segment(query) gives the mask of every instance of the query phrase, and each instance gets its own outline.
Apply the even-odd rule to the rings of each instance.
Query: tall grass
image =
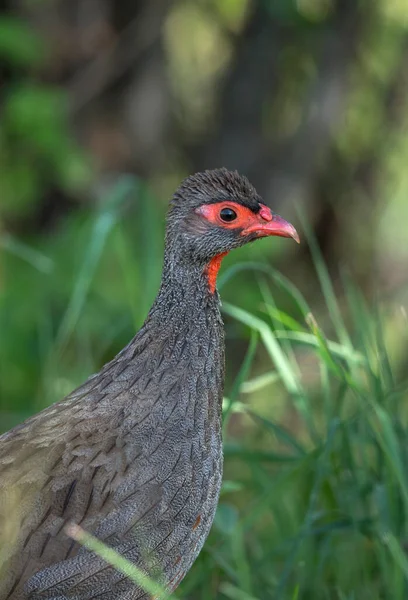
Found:
[[[234,281],[236,275],[248,269],[257,274],[261,301],[252,312],[229,302],[223,303],[228,347],[230,334],[248,340],[248,347],[235,379],[227,386],[224,407],[225,474],[222,494],[214,526],[201,555],[177,592],[179,598],[250,600],[353,600],[407,599],[408,498],[407,413],[408,382],[402,380],[390,356],[383,330],[385,310],[367,306],[357,287],[345,280],[342,297],[347,301],[341,307],[314,237],[303,223],[321,288],[322,304],[318,314],[325,313],[324,327],[299,290],[271,266],[248,263],[235,264],[219,278],[221,288]],[[142,235],[136,241],[120,219],[119,206],[130,190],[125,184],[114,202],[102,205],[98,213],[80,225],[89,233],[78,238],[77,266],[70,279],[71,296],[57,322],[48,323],[42,295],[35,311],[41,350],[36,360],[42,371],[40,390],[47,386],[52,390],[46,401],[56,400],[60,380],[66,378],[67,392],[83,377],[82,371],[74,368],[79,356],[82,369],[90,370],[105,358],[103,351],[98,354],[91,342],[93,333],[117,314],[111,287],[121,277],[123,294],[131,299],[125,317],[106,330],[95,346],[118,347],[129,338],[129,330],[140,324],[158,281],[161,261],[146,250],[152,236],[160,238],[162,223],[139,189]],[[33,249],[10,240],[2,246],[13,254],[13,261],[24,260],[35,274],[30,279],[47,290],[61,260],[58,251],[47,253],[46,245]],[[290,313],[275,302],[277,288],[284,292],[294,309]],[[7,312],[13,296],[0,305],[0,322],[7,333]],[[95,319],[95,305],[102,311],[103,319]],[[49,360],[55,354],[68,368]],[[119,274],[112,275],[112,261],[120,267]],[[0,355],[7,355],[3,336]],[[118,567],[134,573],[121,561]],[[108,243],[114,257],[106,254]],[[24,409],[33,412],[34,404]]]
[[[319,250],[309,231],[309,240],[335,338],[329,339],[309,310],[306,302],[281,275],[268,268],[261,267],[265,319],[226,303],[223,312],[256,333],[269,361],[264,374],[231,389],[226,418],[231,419],[235,411],[252,419],[262,450],[253,451],[254,436],[242,441],[225,427],[226,476],[237,490],[223,495],[217,522],[219,532],[214,531],[207,545],[208,560],[213,560],[212,581],[219,581],[218,590],[229,598],[379,599],[383,598],[402,599],[408,597],[407,524],[407,382],[397,382],[384,338],[381,311],[367,308],[356,288],[348,282],[345,291],[352,325],[348,330]],[[272,289],[275,284],[284,286],[302,312],[302,321],[297,321],[274,305]],[[203,558],[183,587],[187,594],[205,582],[208,564]],[[247,389],[259,391],[263,385],[262,411],[253,409]],[[227,533],[220,522],[227,509],[235,514],[235,525]],[[280,419],[273,416],[276,398],[280,399]],[[209,584],[201,597],[212,597]],[[244,566],[250,577],[241,579]],[[246,359],[243,364],[246,373],[250,372]],[[241,560],[236,559],[238,545]]]

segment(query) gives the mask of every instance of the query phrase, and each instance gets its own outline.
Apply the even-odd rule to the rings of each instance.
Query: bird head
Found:
[[[184,180],[174,194],[168,216],[167,237],[167,246],[177,247],[184,259],[191,263],[209,267],[212,273],[215,269],[214,281],[210,286],[215,288],[215,276],[223,257],[231,250],[262,237],[271,236],[291,237],[299,243],[299,238],[295,228],[265,205],[255,189],[246,178],[237,173],[222,169],[202,172],[188,177]],[[211,268],[218,264],[217,269]]]

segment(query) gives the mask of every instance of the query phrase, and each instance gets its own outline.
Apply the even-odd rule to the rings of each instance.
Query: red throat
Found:
[[[221,266],[222,259],[229,253],[225,252],[218,255],[211,259],[206,268],[206,272],[208,280],[209,288],[211,293],[214,293],[216,288],[216,283],[217,275]]]

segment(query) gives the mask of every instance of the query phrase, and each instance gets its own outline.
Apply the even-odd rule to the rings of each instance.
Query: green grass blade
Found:
[[[280,377],[278,373],[274,372],[267,372],[265,373],[245,381],[242,383],[239,391],[243,394],[251,394],[277,382],[280,381]]]
[[[3,232],[0,237],[0,248],[9,253],[21,259],[29,264],[38,271],[49,275],[55,267],[55,265],[52,259],[35,249],[24,243],[7,233]]]
[[[232,600],[257,600],[257,598],[228,582],[226,582],[220,585],[220,592]]]
[[[331,354],[341,359],[344,359],[356,366],[360,365],[367,366],[367,360],[362,353],[349,347],[346,347],[334,341],[326,340],[327,346]],[[277,339],[288,339],[297,343],[319,349],[319,341],[314,334],[303,332],[297,332],[282,330],[277,330],[273,332]]]
[[[381,533],[381,539],[384,544],[387,548],[396,564],[400,567],[404,575],[406,580],[408,581],[408,560],[406,554],[402,548],[400,543],[397,538],[393,535],[391,531],[385,531]]]
[[[244,310],[228,303],[223,303],[222,310],[227,314],[256,331],[258,331],[265,346],[274,362],[275,365],[288,392],[296,397],[302,397],[303,393],[302,387],[286,357],[283,353],[271,330],[265,322]]]
[[[336,294],[319,246],[312,230],[302,209],[298,206],[298,212],[304,229],[311,253],[313,261],[330,316],[340,342],[344,346],[348,348],[351,353],[352,349],[352,344],[338,303]]]
[[[252,272],[266,274],[282,289],[292,298],[303,316],[306,316],[311,310],[308,304],[303,296],[296,286],[288,279],[270,266],[257,263],[247,262],[243,263],[239,263],[226,270],[226,272],[219,276],[217,286],[220,289],[238,273],[248,270]]]
[[[85,531],[77,525],[70,525],[66,527],[66,533],[76,541],[99,556],[116,569],[124,574],[135,583],[155,598],[159,599],[169,599],[174,598],[164,587],[154,581],[135,565],[126,559],[117,552],[104,544],[96,538]]]
[[[230,413],[241,391],[241,388],[244,382],[247,377],[253,361],[258,344],[258,334],[256,331],[252,331],[250,341],[245,356],[238,373],[235,379],[225,407],[223,410],[223,421],[224,439],[225,439]]]
[[[109,234],[119,218],[119,209],[130,193],[135,191],[135,180],[132,178],[123,178],[113,191],[112,195],[108,199],[103,205],[98,214],[93,225],[87,250],[84,257],[83,262],[76,281],[70,301],[59,328],[57,336],[57,346],[63,346],[74,330],[76,326],[90,289],[92,280],[99,262]]]
[[[222,308],[225,313],[253,329],[259,332],[264,345],[277,370],[286,389],[290,395],[297,409],[303,417],[308,426],[309,432],[312,438],[317,438],[313,420],[313,415],[308,403],[306,394],[304,390],[300,379],[290,363],[288,358],[283,351],[274,334],[270,327],[261,319],[242,309],[234,306],[228,303],[224,303]]]
[[[288,446],[295,451],[298,456],[303,456],[307,453],[300,443],[285,428],[270,420],[263,417],[249,409],[245,412],[256,422],[264,427],[277,437],[281,442]]]

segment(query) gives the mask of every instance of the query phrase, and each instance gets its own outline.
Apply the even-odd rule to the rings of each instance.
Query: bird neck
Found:
[[[222,324],[220,313],[220,300],[215,285],[216,270],[219,268],[220,260],[215,264],[204,265],[199,262],[185,260],[170,251],[166,251],[165,255],[160,289],[148,317],[150,322],[159,320],[162,326],[176,325],[181,328],[184,323],[190,327],[196,322],[199,327],[202,320],[204,314],[207,322],[214,322],[218,324]]]

